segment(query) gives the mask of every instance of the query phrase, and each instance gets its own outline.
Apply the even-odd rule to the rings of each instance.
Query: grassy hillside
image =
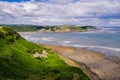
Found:
[[[71,67],[67,65],[64,61],[60,59],[58,55],[50,49],[46,48],[42,46],[39,46],[33,43],[29,42],[28,42],[24,39],[21,36],[11,29],[10,28],[0,27],[0,80],[89,80],[89,78],[85,75],[81,69],[75,67]],[[43,50],[47,52],[47,57],[43,57],[37,56],[39,57],[33,57],[33,55],[37,53],[38,54],[43,54]]]

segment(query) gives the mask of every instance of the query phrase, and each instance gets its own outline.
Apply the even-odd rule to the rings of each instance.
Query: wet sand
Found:
[[[112,60],[108,59],[101,54],[101,53],[88,50],[84,49],[80,49],[71,47],[60,46],[46,45],[45,44],[43,45],[52,49],[58,53],[58,54],[64,58],[66,58],[62,60],[66,60],[68,59],[76,62],[81,69],[83,69],[84,72],[88,74],[87,75],[92,79],[90,80],[120,80],[120,60],[116,58],[117,59]],[[74,64],[73,66],[75,66]],[[72,63],[73,65],[73,62]]]

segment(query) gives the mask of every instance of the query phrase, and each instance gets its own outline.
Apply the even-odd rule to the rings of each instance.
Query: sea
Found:
[[[39,44],[47,44],[54,45],[65,46],[69,46],[79,48],[87,48],[85,49],[96,51],[106,55],[110,55],[119,57],[120,59],[120,27],[103,27],[99,30],[98,30],[87,32],[71,32],[63,33],[47,32],[31,32],[25,33],[21,33],[19,34],[27,40],[31,42],[33,42]]]

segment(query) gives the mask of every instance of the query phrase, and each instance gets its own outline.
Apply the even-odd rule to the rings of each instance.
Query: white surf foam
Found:
[[[74,45],[72,46],[77,47],[90,48],[96,48],[107,49],[116,51],[120,51],[120,48],[114,48],[101,46],[97,46],[85,45]]]
[[[62,41],[65,43],[72,43],[72,41]]]
[[[42,40],[47,41],[55,41],[55,38],[51,37],[45,37],[43,38],[42,39]]]
[[[74,42],[72,41],[68,41],[64,40],[66,41],[57,41],[57,43],[59,43],[63,45],[64,44],[68,44]]]
[[[29,39],[31,37],[29,36],[20,35],[26,39]]]

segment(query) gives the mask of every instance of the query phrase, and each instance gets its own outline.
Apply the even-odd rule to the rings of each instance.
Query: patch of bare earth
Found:
[[[33,55],[33,57],[37,58],[38,57],[42,57],[47,58],[48,57],[47,54],[48,54],[46,50],[43,50],[41,54],[37,52],[36,51]]]
[[[100,80],[98,79],[107,80],[120,80],[120,63],[117,63],[111,60],[106,59],[103,55],[97,52],[95,52],[83,49],[78,49],[70,47],[66,47],[56,46],[44,45],[46,46],[50,48],[51,48],[57,52],[63,57],[69,59],[70,59],[77,62],[78,63],[80,67],[84,65],[80,65],[83,64],[89,67],[88,69],[87,67],[88,71],[92,71],[94,73],[92,74],[96,74],[100,77],[98,78],[96,78],[95,75],[90,75],[89,73],[89,76],[93,78],[90,79],[95,80]],[[118,62],[120,62],[119,60]]]

